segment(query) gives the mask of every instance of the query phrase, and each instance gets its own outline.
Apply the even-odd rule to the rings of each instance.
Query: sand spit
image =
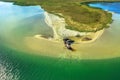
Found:
[[[65,22],[63,18],[62,19],[57,16],[53,15],[54,14],[50,14],[46,12],[45,13],[45,20],[48,25],[53,28],[54,32],[55,32],[54,34],[54,38],[49,37],[47,38],[41,37],[43,36],[39,34],[33,35],[35,36],[30,36],[25,38],[24,41],[25,44],[29,51],[30,50],[32,52],[38,53],[38,55],[51,56],[49,57],[63,58],[78,59],[87,59],[92,58],[93,60],[92,54],[90,58],[90,56],[86,56],[84,55],[88,53],[85,53],[81,52],[81,49],[78,49],[85,43],[89,43],[93,42],[97,39],[103,34],[104,30],[102,30],[95,32],[81,32],[70,30],[65,28]],[[84,37],[81,38],[76,40],[76,43],[82,43],[80,44],[74,44],[72,47],[76,50],[73,52],[71,51],[66,48],[64,44],[62,39],[65,37],[74,36],[78,35],[78,34]],[[93,39],[92,40],[86,41],[82,41],[83,38],[87,36],[89,36]],[[94,58],[100,58],[100,56],[96,57]]]

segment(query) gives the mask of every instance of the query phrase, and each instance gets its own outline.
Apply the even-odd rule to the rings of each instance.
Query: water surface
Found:
[[[88,44],[80,44],[79,46],[78,44],[81,56],[86,58],[86,56],[92,58],[94,53],[94,56],[106,57],[107,54],[109,56],[107,57],[112,57],[111,59],[91,60],[68,59],[60,58],[53,58],[45,56],[41,56],[30,54],[28,54],[32,51],[29,51],[28,46],[25,44],[24,40],[26,37],[30,37],[35,35],[36,34],[40,34],[49,36],[53,36],[53,32],[51,28],[45,24],[44,19],[44,14],[43,16],[44,10],[39,6],[23,6],[13,5],[13,3],[4,2],[0,2],[0,80],[116,80],[120,79],[120,69],[119,71],[120,65],[120,57],[119,59],[120,51],[120,36],[119,38],[120,28],[119,26],[120,22],[120,8],[115,8],[120,6],[119,3],[91,3],[90,6],[98,7],[104,9],[102,10],[106,10],[114,12],[113,17],[113,23],[112,23],[110,28],[106,29],[105,33],[103,34],[101,38],[96,41],[96,42]],[[41,53],[42,55],[42,51],[38,53],[40,54]],[[58,48],[54,48],[54,50],[56,49]],[[27,51],[24,50],[28,49]],[[99,5],[101,6],[96,6]],[[110,9],[113,8],[112,10]],[[32,41],[31,44],[32,46]],[[45,45],[40,45],[43,46]]]

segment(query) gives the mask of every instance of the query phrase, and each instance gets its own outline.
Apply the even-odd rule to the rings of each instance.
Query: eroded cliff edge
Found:
[[[51,13],[46,12],[44,13],[45,17],[45,22],[53,29],[54,33],[53,41],[54,40],[62,40],[64,38],[69,38],[73,40],[77,43],[89,43],[95,41],[97,39],[103,34],[104,30],[104,29],[94,32],[82,32],[74,30],[67,29],[66,27],[67,25],[64,18],[56,15],[55,14],[51,14]]]

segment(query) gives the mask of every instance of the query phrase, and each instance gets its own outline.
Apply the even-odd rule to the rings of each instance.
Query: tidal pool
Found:
[[[99,39],[92,43],[86,44],[76,44],[73,46],[77,49],[74,53],[69,51],[65,49],[63,43],[49,41],[45,39],[38,39],[34,38],[34,35],[39,34],[41,34],[47,36],[53,36],[53,31],[44,21],[44,10],[39,6],[25,6],[13,5],[13,3],[5,2],[0,2],[0,80],[115,80],[120,79],[119,74],[120,74],[119,70],[120,64],[120,36],[119,38],[120,28],[119,26],[120,22],[120,8],[115,9],[117,8],[115,6],[120,7],[120,3],[90,3],[89,5],[93,7],[97,7],[109,11],[113,13],[113,22],[110,27],[111,28],[106,29],[104,33]],[[69,57],[68,59],[65,57]]]

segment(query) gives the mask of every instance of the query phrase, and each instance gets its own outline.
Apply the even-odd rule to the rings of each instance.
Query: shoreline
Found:
[[[61,37],[51,38],[46,38],[42,37],[42,35],[37,34],[33,36],[32,34],[32,36],[28,36],[24,37],[23,41],[25,42],[22,44],[25,44],[24,50],[27,52],[28,49],[28,53],[32,53],[34,56],[34,53],[38,55],[53,57],[59,58],[72,59],[102,59],[106,58],[104,59],[110,58],[117,57],[120,55],[117,53],[111,54],[112,51],[109,52],[104,54],[104,51],[104,50],[108,51],[107,50],[103,48],[103,49],[100,49],[101,48],[103,47],[103,45],[99,45],[99,43],[97,47],[92,45],[94,45],[94,43],[91,43],[95,41],[104,33],[105,29],[102,30],[99,30],[101,31],[95,33],[94,31],[94,33],[88,32],[84,34],[91,34],[89,33],[94,34],[91,36],[95,37],[90,41],[85,42],[87,41],[82,42],[84,41],[82,41],[80,45],[78,44],[72,45],[75,47],[76,51],[74,52],[72,52],[68,50],[64,47],[63,40],[62,42]],[[64,28],[65,33],[67,30],[68,32],[72,30],[65,29],[63,26],[61,29],[55,28],[54,31],[55,31],[57,35],[61,36],[61,33],[60,32],[62,32]],[[104,47],[107,48],[111,49],[115,46],[111,47],[110,45],[110,47],[106,46],[107,45],[109,45],[105,43]],[[99,54],[95,54],[97,53],[99,53],[99,52],[99,49],[101,50],[103,50],[103,53],[100,51],[101,53]],[[91,44],[81,44],[83,43],[87,43],[87,42]],[[22,50],[21,48],[17,48],[18,50]],[[78,32],[74,31],[76,33],[72,35],[74,35]],[[94,51],[94,50],[98,51],[95,53]],[[15,48],[14,44],[13,47],[14,48]],[[115,51],[117,50],[112,50]],[[50,27],[52,27],[51,25]],[[52,26],[52,23],[51,24]],[[59,32],[59,35],[58,33]],[[90,50],[91,49],[93,50]]]
[[[54,41],[58,40],[58,41],[63,39],[64,37],[68,37],[68,38],[72,36],[73,37],[77,36],[78,35],[85,37],[86,36],[91,36],[91,40],[87,41],[82,41],[82,37],[81,39],[77,39],[79,40],[78,43],[91,43],[95,41],[103,34],[104,30],[104,29],[94,32],[79,32],[74,30],[66,29],[65,26],[66,24],[64,18],[60,18],[60,17],[53,14],[51,14],[46,12],[44,13],[45,17],[45,20],[46,24],[52,28],[54,33],[54,38],[51,40],[56,40]],[[67,36],[64,36],[65,35]]]
[[[75,53],[73,50],[73,52],[68,50],[66,47],[63,46],[65,46],[63,42],[62,37],[61,39],[55,38],[45,38],[41,36],[43,35],[37,34],[32,37],[30,37],[26,38],[25,42],[28,47],[32,50],[33,50],[33,52],[35,51],[37,53],[42,51],[40,50],[43,50],[41,54],[37,54],[39,55],[53,57],[57,58],[72,59],[70,58],[75,59],[90,59],[85,57],[82,58],[81,55],[81,53],[79,49],[75,50]],[[96,32],[94,32],[84,33],[87,35],[91,35],[93,37],[92,40],[88,41],[79,41],[79,42],[80,43],[76,44],[77,42],[74,42],[76,43],[71,46],[76,49],[75,47],[77,46],[75,45],[79,46],[79,44],[83,44],[92,43],[96,41],[104,32],[105,31],[104,29]],[[44,48],[47,48],[47,50],[44,50]],[[50,46],[51,46],[51,48],[47,47]],[[103,59],[101,58],[97,58],[98,59]],[[65,29],[64,27],[61,28]],[[46,23],[49,24],[51,23]],[[48,22],[47,20],[46,22]],[[52,27],[51,25],[50,27]],[[96,56],[95,58],[96,60]],[[92,59],[94,59],[93,57]],[[30,44],[31,43],[33,44]],[[40,46],[41,45],[43,46]]]
[[[117,54],[112,54],[111,52],[113,51],[108,52],[111,54],[105,53],[104,54],[104,50],[108,51],[107,50],[103,48],[103,53],[99,53],[98,51],[99,54],[94,53],[94,51],[96,51],[97,49],[97,52],[101,47],[102,49],[103,45],[97,44],[100,46],[96,47],[92,46],[97,43],[95,42],[96,43],[91,43],[87,44],[81,43],[80,45],[78,44],[74,44],[71,46],[77,50],[73,52],[72,52],[68,50],[65,48],[62,39],[61,41],[57,40],[59,41],[53,39],[53,40],[50,38],[45,38],[40,36],[42,35],[37,34],[33,36],[29,36],[25,37],[24,42],[26,48],[25,49],[26,52],[32,54],[32,55],[45,56],[53,58],[67,59],[71,59],[86,60],[86,59],[90,60],[94,60],[107,59],[119,57],[119,54],[115,53]],[[101,33],[101,35],[103,34],[104,30],[102,30],[98,33]],[[93,51],[92,52],[88,52],[91,51],[92,48]],[[106,46],[107,49],[108,46]],[[19,47],[18,50],[20,50]],[[109,44],[105,44],[107,45]],[[23,50],[22,48],[21,50]]]

